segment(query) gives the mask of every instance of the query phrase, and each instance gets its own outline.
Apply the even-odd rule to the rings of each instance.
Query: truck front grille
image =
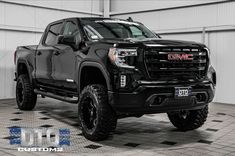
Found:
[[[144,54],[144,58],[145,64],[149,77],[153,79],[161,78],[163,79],[178,78],[176,77],[185,78],[195,78],[199,79],[204,77],[206,74],[207,67],[208,63],[208,54],[206,50],[205,49],[189,48],[146,48]],[[183,55],[187,54],[193,54],[190,56],[191,60],[184,59],[182,55]],[[173,59],[169,59],[169,54],[173,55],[180,56],[180,57]]]

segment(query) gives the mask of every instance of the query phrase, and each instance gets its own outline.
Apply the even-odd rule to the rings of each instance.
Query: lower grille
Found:
[[[159,78],[178,78],[176,77],[185,78],[194,78],[196,77],[198,79],[203,78],[206,74],[207,67],[208,61],[208,54],[206,50],[205,49],[187,48],[150,48],[145,50],[144,55],[145,64],[148,72],[149,77],[154,79]],[[169,58],[169,54],[174,56],[174,55],[179,57],[177,57]],[[190,56],[190,58],[186,57],[183,56]]]
[[[175,105],[176,106],[191,105],[195,103],[195,101],[196,103],[195,98],[191,97],[193,98],[189,98],[177,99],[172,98],[166,99],[162,105],[164,105],[167,106],[165,105],[174,106]]]

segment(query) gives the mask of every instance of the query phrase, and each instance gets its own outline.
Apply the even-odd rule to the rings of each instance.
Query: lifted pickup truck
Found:
[[[47,27],[41,38],[39,45],[27,46],[22,46],[18,47],[15,53],[16,74],[16,99],[19,109],[24,110],[32,110],[35,106],[37,99],[37,95],[49,97],[72,103],[78,104],[78,117],[84,136],[88,139],[96,141],[105,139],[116,129],[117,119],[130,116],[139,117],[145,114],[156,113],[167,113],[170,120],[174,126],[183,131],[192,130],[202,126],[206,120],[208,112],[208,104],[213,100],[216,83],[216,74],[214,68],[211,66],[209,57],[210,53],[207,47],[201,43],[170,40],[164,40],[140,23],[127,20],[104,18],[69,18],[50,23]]]

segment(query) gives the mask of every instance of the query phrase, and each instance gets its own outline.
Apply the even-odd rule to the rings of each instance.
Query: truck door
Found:
[[[55,46],[56,46],[58,37],[60,34],[62,28],[63,22],[64,21],[59,21],[61,22],[52,23],[54,24],[49,25],[46,31],[45,37],[43,39],[42,44],[39,45],[37,50],[36,57],[36,80],[37,80],[39,84],[46,85],[54,85],[52,74],[53,70],[53,61],[52,61],[54,54],[55,54],[59,51],[58,50]]]
[[[60,46],[56,46],[60,49],[60,52],[56,54],[58,55],[53,55],[53,60],[54,70],[52,75],[55,81],[55,84],[59,87],[63,87],[63,88],[75,91],[77,87],[75,82],[76,62],[76,56],[74,51],[70,46],[66,45],[58,45]],[[81,40],[81,37],[76,20],[70,19],[65,22],[64,27],[62,31],[62,35],[74,35],[76,39]]]

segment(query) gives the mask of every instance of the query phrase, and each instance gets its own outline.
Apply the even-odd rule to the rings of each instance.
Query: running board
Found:
[[[57,95],[52,93],[43,91],[36,89],[34,89],[34,91],[36,94],[40,94],[44,96],[56,99],[67,102],[72,103],[78,103],[78,98],[76,99],[68,97],[62,96]]]

